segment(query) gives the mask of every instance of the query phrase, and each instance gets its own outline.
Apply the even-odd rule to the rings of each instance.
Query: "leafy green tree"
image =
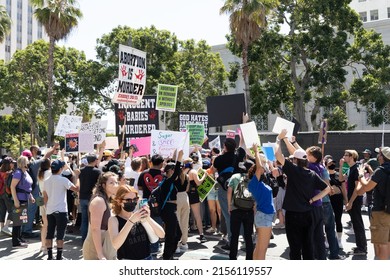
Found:
[[[48,53],[48,66],[47,75],[48,79],[47,100],[47,113],[48,125],[47,146],[50,147],[53,134],[54,126],[52,113],[53,103],[53,92],[54,82],[53,78],[54,66],[54,53],[55,43],[61,39],[65,39],[78,24],[78,21],[82,16],[81,10],[74,5],[78,2],[74,0],[32,0],[30,1],[35,10],[35,15],[37,19],[44,27],[49,37],[50,46]]]
[[[12,23],[10,18],[4,6],[0,5],[0,43],[3,42],[6,36],[7,35],[8,35],[11,29],[11,25]]]
[[[131,42],[132,47],[146,52],[147,71],[146,88],[146,95],[156,95],[157,84],[170,84],[179,86],[177,107],[177,111],[205,111],[205,101],[207,96],[226,94],[227,88],[225,82],[227,77],[227,73],[219,55],[211,52],[211,49],[204,40],[197,43],[193,40],[179,41],[176,36],[165,30],[157,30],[153,25],[149,28],[141,28],[136,30],[125,26],[120,26],[113,29],[111,33],[103,35],[98,41],[97,49],[97,56],[101,64],[106,67],[101,72],[102,79],[100,79],[102,84],[109,86],[105,91],[101,90],[101,94],[105,100],[110,101],[114,91],[116,90],[114,86],[118,73],[118,60],[119,44],[127,45]],[[171,129],[176,128],[175,118],[176,114],[166,113],[165,117]],[[111,109],[112,103],[108,103]]]
[[[249,56],[252,64],[251,95],[256,113],[266,114],[269,110],[273,112],[290,111],[299,122],[303,131],[307,131],[309,127],[306,120],[308,115],[305,105],[312,101],[312,105],[310,118],[315,129],[316,127],[317,115],[324,98],[334,100],[334,106],[344,107],[345,102],[349,100],[349,93],[343,90],[351,55],[351,48],[350,41],[353,34],[362,28],[362,24],[357,13],[349,7],[350,0],[337,0],[311,1],[307,0],[295,1],[281,0],[276,12],[276,16],[270,22],[269,28],[251,49]],[[284,34],[280,32],[282,24],[289,29]],[[285,104],[285,107],[281,107],[281,103]],[[348,97],[342,101],[342,97]]]
[[[278,1],[274,0],[226,0],[220,11],[221,15],[225,13],[230,15],[230,28],[233,40],[238,47],[239,45],[242,58],[242,65],[244,85],[244,90],[246,107],[246,111],[249,116],[251,115],[249,80],[249,76],[248,51],[249,48],[252,43],[259,39],[267,24],[267,16],[270,12],[271,9],[275,7]]]
[[[45,136],[41,134],[47,131],[47,118],[48,114],[47,101],[47,82],[46,78],[47,64],[47,53],[50,45],[42,40],[38,40],[32,44],[28,45],[26,49],[20,50],[15,53],[12,60],[7,64],[0,65],[0,89],[3,93],[1,101],[4,104],[12,108],[14,115],[20,115],[22,119],[27,120],[31,128],[31,144],[38,144],[43,147]],[[53,121],[57,121],[60,115],[66,113],[69,104],[73,104],[75,114],[80,115],[88,115],[91,111],[90,107],[96,99],[98,100],[94,85],[87,82],[93,74],[87,71],[95,64],[85,59],[85,54],[72,48],[56,47],[54,54],[54,78],[56,82],[53,89]]]

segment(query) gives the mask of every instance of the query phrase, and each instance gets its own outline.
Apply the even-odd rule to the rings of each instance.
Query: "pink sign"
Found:
[[[226,138],[231,138],[235,139],[235,131],[233,130],[227,130],[226,133]]]
[[[135,146],[136,153],[135,151],[133,155],[135,157],[139,156],[148,155],[150,154],[151,140],[151,136],[147,136],[149,137],[144,137],[135,139],[131,139],[130,143]]]

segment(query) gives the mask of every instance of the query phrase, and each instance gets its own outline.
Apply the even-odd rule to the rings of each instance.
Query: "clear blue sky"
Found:
[[[176,35],[180,40],[191,39],[198,41],[202,39],[206,40],[209,45],[216,45],[226,43],[225,35],[229,33],[229,21],[227,15],[220,15],[219,10],[224,5],[224,0],[166,0],[164,1],[156,0],[78,0],[79,6],[84,16],[79,23],[78,27],[72,32],[66,41],[60,42],[61,45],[72,47],[85,52],[88,59],[95,59],[96,55],[95,49],[96,43],[96,39],[112,31],[112,29],[120,25],[134,28],[149,27],[153,25],[158,29],[163,30],[167,30]]]

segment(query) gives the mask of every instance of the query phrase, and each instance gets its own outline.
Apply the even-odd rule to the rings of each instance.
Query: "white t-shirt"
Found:
[[[140,175],[140,172],[137,172],[131,169],[131,166],[129,171],[126,167],[125,171],[125,175],[126,179],[134,178],[135,179],[134,182],[133,187],[137,189],[138,192],[138,179]]]
[[[67,205],[67,190],[73,186],[74,184],[60,174],[59,175],[51,175],[46,181],[45,179],[43,189],[47,193],[48,199],[46,207],[46,211],[47,215],[51,214],[57,211],[59,212],[66,213],[68,212]]]

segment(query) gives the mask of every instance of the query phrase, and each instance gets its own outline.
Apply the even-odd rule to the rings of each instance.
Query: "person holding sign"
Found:
[[[200,237],[199,238],[200,242],[205,242],[208,240],[204,237],[203,228],[200,207],[200,201],[198,192],[197,188],[205,179],[207,175],[205,171],[201,179],[198,176],[198,172],[194,169],[193,165],[193,161],[190,157],[184,161],[185,166],[184,167],[184,173],[189,175],[189,183],[190,185],[188,194],[191,210],[193,214]]]

